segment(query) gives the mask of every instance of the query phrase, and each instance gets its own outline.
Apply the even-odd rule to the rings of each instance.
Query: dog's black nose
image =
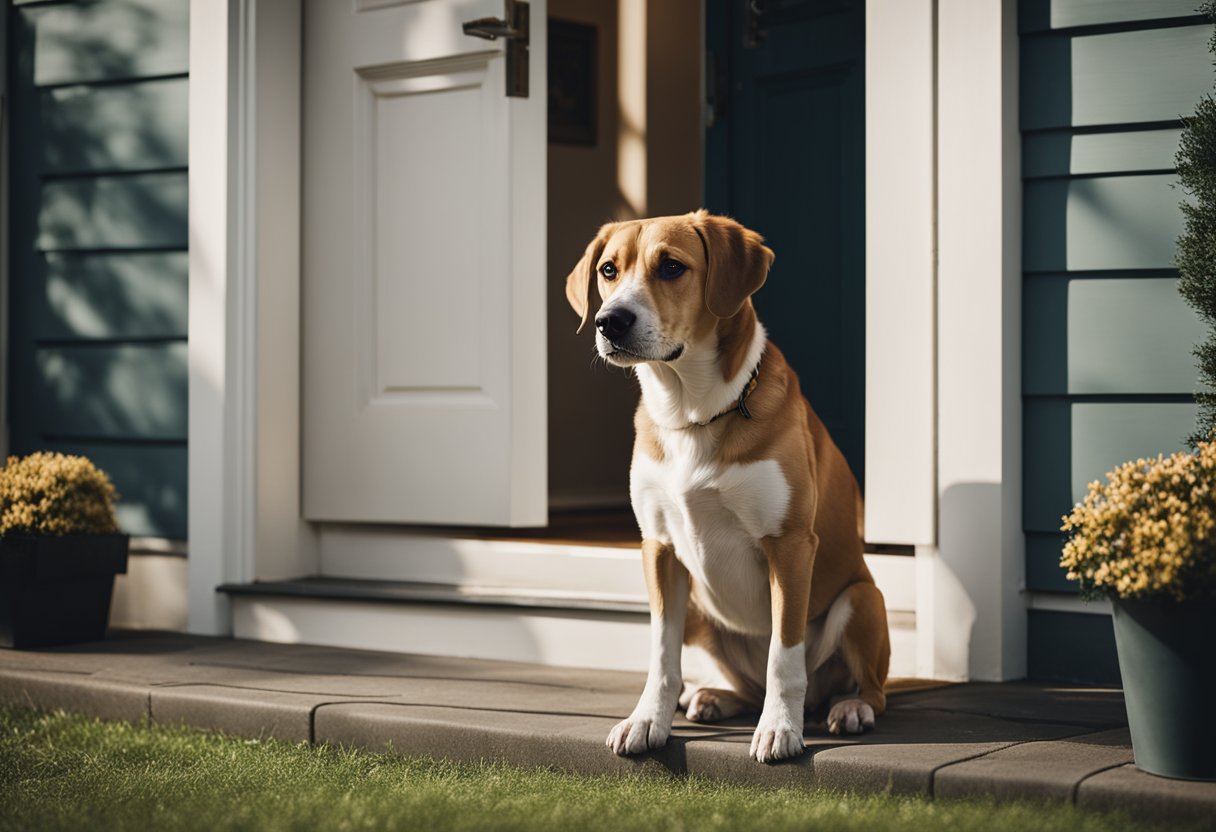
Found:
[[[606,312],[602,312],[596,316],[596,326],[600,333],[610,340],[615,340],[627,333],[636,320],[636,315],[625,309],[616,309]]]

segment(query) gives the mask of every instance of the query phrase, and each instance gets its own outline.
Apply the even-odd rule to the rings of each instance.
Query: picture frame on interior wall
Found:
[[[549,72],[548,77],[548,142],[554,144],[564,144],[594,147],[597,143],[597,99],[596,95],[598,70],[597,29],[595,25],[554,19],[548,21]]]

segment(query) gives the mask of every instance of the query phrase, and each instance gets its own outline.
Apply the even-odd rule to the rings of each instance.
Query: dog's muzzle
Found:
[[[627,309],[619,308],[608,311],[603,311],[597,314],[595,321],[598,331],[608,340],[614,343],[618,342],[630,332],[636,320],[636,315]]]
[[[630,366],[639,362],[652,361],[668,362],[677,359],[683,352],[683,345],[672,345],[662,338],[654,337],[644,319],[640,321],[638,314],[626,306],[619,305],[601,310],[594,318],[598,334],[597,346],[601,356],[610,362],[619,366]]]

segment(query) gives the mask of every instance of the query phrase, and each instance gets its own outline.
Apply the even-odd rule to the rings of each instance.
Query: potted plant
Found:
[[[1086,496],[1064,520],[1063,531],[1070,533],[1060,561],[1085,598],[1108,597],[1112,602],[1116,642],[1136,765],[1149,773],[1183,779],[1216,780],[1216,711],[1211,707],[1216,675],[1212,641],[1216,636],[1216,442],[1199,441],[1194,451],[1125,463],[1107,475],[1107,482],[1091,482]]]
[[[117,496],[109,478],[86,458],[55,453],[35,453],[23,458],[10,457],[0,473],[0,647],[28,648],[95,640],[105,636],[115,574],[127,572],[128,536],[118,533],[113,504]]]

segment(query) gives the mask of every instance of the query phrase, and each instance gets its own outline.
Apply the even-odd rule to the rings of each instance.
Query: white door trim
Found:
[[[189,431],[188,436],[189,630],[202,633],[231,633],[231,614],[224,596],[214,592],[219,583],[305,574],[317,570],[316,544],[299,511],[299,170],[300,0],[190,0],[189,197]]]

